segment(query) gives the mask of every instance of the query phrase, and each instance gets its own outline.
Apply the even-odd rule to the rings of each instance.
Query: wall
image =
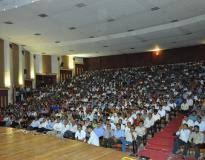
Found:
[[[139,66],[156,65],[161,64],[178,63],[183,62],[194,61],[205,60],[205,45],[198,45],[200,46],[195,46],[179,48],[166,50],[162,51],[158,57],[154,54],[150,52],[132,54],[128,54],[109,56],[99,57],[89,58],[85,58],[84,61],[85,70],[95,70],[109,68],[115,68],[130,67]]]
[[[51,56],[49,55],[43,55],[42,58],[42,68],[43,74],[50,74],[51,72]]]
[[[4,85],[4,41],[0,39],[0,89],[2,87],[3,89]]]

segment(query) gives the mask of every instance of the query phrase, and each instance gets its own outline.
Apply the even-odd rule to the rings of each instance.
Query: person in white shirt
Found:
[[[189,137],[191,132],[189,128],[188,130],[188,126],[187,124],[183,124],[180,128],[176,133],[176,134],[178,137],[175,141],[173,149],[173,154],[179,153],[178,152],[178,151],[180,148],[180,146],[184,146],[183,155],[185,156],[187,155],[188,143]]]
[[[75,139],[81,141],[86,142],[86,132],[82,129],[82,125],[80,124],[78,124],[78,128],[76,132],[75,133]]]
[[[98,137],[93,130],[93,127],[92,126],[88,126],[87,128],[87,132],[88,131],[90,135],[87,143],[92,145],[99,146],[100,146],[99,139]]]
[[[137,142],[137,146],[139,149],[139,146],[143,144],[145,136],[147,131],[145,127],[144,126],[143,121],[142,121],[138,124],[140,125],[136,127],[135,130],[135,131],[137,135],[137,139],[136,137],[137,141],[135,142]]]
[[[40,123],[37,118],[37,116],[32,122],[27,129],[27,130],[31,131],[32,130],[37,130],[40,124]]]
[[[126,143],[129,147],[131,151],[132,149],[133,154],[135,154],[137,149],[136,141],[137,135],[136,131],[135,130],[134,126],[131,126],[129,130],[128,129],[125,131],[125,135]]]
[[[166,111],[162,108],[161,104],[159,107],[158,114],[159,114],[161,118],[166,116]]]
[[[187,117],[185,117],[182,122],[182,124],[187,124],[189,128],[190,128],[194,127],[194,123],[193,120],[192,120]]]
[[[205,132],[205,121],[202,121],[202,118],[199,116],[197,116],[197,121],[194,122],[194,126],[195,125],[199,126],[199,131],[201,132]]]
[[[69,127],[68,128],[65,132],[63,137],[66,138],[76,139],[75,138],[75,134],[77,130],[77,125],[75,121],[76,120],[72,120],[70,124],[69,122]]]
[[[195,158],[198,160],[198,159],[200,156],[200,147],[202,143],[203,145],[204,141],[204,135],[203,133],[199,131],[199,126],[194,126],[194,130],[191,134],[189,138],[189,141],[193,147],[195,151]]]
[[[63,128],[63,124],[60,120],[59,117],[53,127],[53,131],[48,131],[47,134],[50,135],[56,135],[61,134],[62,128]]]

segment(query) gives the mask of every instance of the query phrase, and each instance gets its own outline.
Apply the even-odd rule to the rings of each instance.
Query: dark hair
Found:
[[[195,125],[194,128],[197,128],[199,131],[199,126],[197,125]]]
[[[87,126],[87,129],[89,129],[89,128],[93,130],[93,127],[94,126],[91,125]]]

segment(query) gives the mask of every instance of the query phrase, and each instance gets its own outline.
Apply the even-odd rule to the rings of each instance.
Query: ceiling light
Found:
[[[16,8],[18,8],[17,4],[15,7]]]
[[[43,18],[48,17],[48,15],[44,13],[42,13],[38,15],[39,17]]]
[[[77,27],[71,27],[68,29],[73,30],[77,29],[75,28]]]
[[[151,8],[151,11],[155,11],[160,9],[160,8],[156,6],[156,7]]]
[[[40,34],[42,33],[36,33],[33,35],[38,36],[42,35]]]
[[[157,52],[162,50],[159,46],[155,46],[155,48],[148,51],[154,52]]]
[[[8,24],[12,24],[14,23],[10,21],[6,21],[3,23]]]
[[[75,5],[76,7],[81,8],[86,6],[87,5],[83,3],[79,3]]]

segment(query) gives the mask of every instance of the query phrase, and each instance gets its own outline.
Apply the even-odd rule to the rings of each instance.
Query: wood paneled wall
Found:
[[[160,55],[158,56],[150,52],[131,54],[127,54],[110,56],[87,58],[84,59],[85,70],[96,70],[110,68],[116,68],[129,67],[142,66],[153,65],[164,64],[177,63],[193,61],[205,60],[205,45],[199,45],[197,46],[185,47],[181,48],[171,49],[162,51]]]
[[[51,74],[51,56],[49,55],[43,55],[42,58],[42,68],[43,74]]]
[[[8,91],[9,90],[0,88],[0,109],[2,107],[6,107],[8,104]]]
[[[18,45],[17,45],[13,43],[12,46],[12,62],[10,63],[13,63],[13,72],[12,70],[13,76],[13,85],[15,86],[19,86],[19,81],[18,83],[19,76],[18,78],[19,72],[19,49]]]
[[[4,41],[0,39],[0,88],[3,88],[4,86]]]
[[[24,52],[25,56],[25,65],[26,75],[26,79],[30,79],[31,78],[30,71],[30,62],[31,64],[30,60],[30,56],[31,56],[29,52],[27,51]],[[24,72],[24,74],[25,74],[25,73]]]
[[[62,56],[62,60],[63,66],[60,67],[63,69],[69,69],[69,57],[67,56]]]
[[[73,78],[72,77],[72,70],[68,70],[62,69],[60,71],[60,81],[64,81],[65,80]]]

